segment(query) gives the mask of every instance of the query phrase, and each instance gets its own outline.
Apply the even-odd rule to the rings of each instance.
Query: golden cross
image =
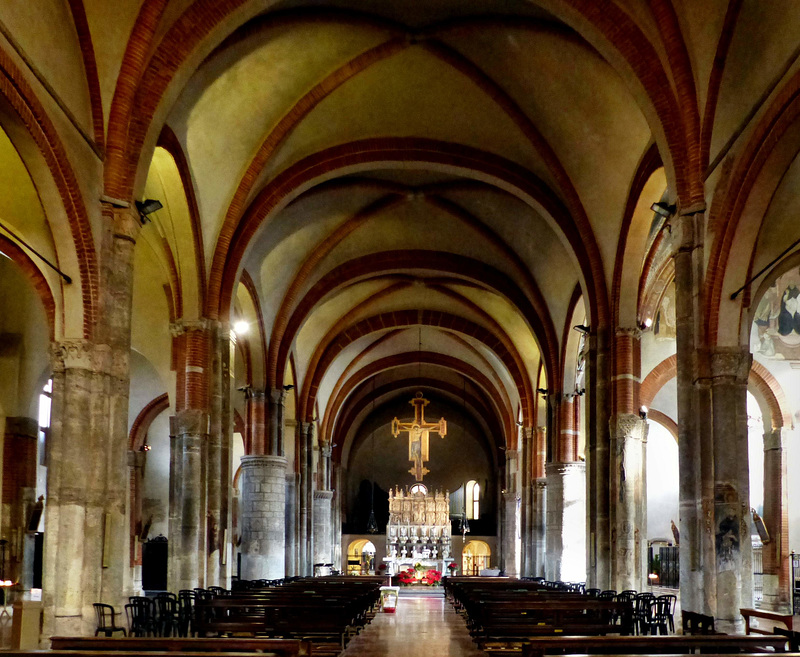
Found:
[[[429,459],[429,433],[433,431],[439,434],[442,439],[446,434],[446,421],[442,417],[438,422],[432,423],[425,422],[424,415],[424,407],[431,402],[425,399],[422,392],[417,392],[415,398],[409,402],[415,409],[414,419],[409,422],[400,422],[396,416],[392,422],[392,433],[395,438],[403,431],[409,431],[409,460],[415,464],[408,472],[415,476],[416,481],[422,481],[425,474],[429,473],[428,469],[422,464]]]

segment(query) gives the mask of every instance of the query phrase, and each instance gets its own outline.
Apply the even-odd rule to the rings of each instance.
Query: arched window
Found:
[[[428,491],[427,487],[423,484],[417,483],[412,485],[410,489],[410,494],[415,495],[419,494],[424,496],[427,495]]]
[[[480,515],[480,484],[474,480],[470,480],[466,486],[466,497],[465,501],[467,514],[467,519],[479,519]]]

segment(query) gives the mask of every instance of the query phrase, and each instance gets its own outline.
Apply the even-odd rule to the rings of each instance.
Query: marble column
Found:
[[[738,610],[742,607],[752,607],[752,552],[750,536],[750,519],[747,414],[747,384],[752,358],[748,348],[726,348],[718,347],[711,354],[711,382],[714,440],[714,523],[716,556],[717,630],[729,633],[738,633],[744,630],[743,620]]]
[[[546,465],[547,481],[547,523],[546,546],[547,559],[546,576],[548,580],[579,581],[586,581],[586,561],[585,464],[581,462],[551,463]]]
[[[318,490],[313,493],[314,504],[313,519],[314,540],[313,543],[314,548],[313,559],[314,564],[322,563],[327,564],[332,563],[332,548],[331,533],[332,505],[333,491],[327,490]]]
[[[611,497],[614,501],[614,527],[612,533],[612,587],[619,591],[628,590],[643,590],[646,584],[643,580],[647,547],[645,468],[645,457],[647,430],[647,422],[635,414],[619,414],[614,419],[613,430],[613,465]]]
[[[285,515],[286,457],[270,455],[251,455],[242,457],[241,504],[242,541],[240,549],[243,579],[277,579],[285,576]]]
[[[771,541],[763,546],[763,598],[760,608],[781,613],[791,613],[789,542],[788,537],[788,507],[786,458],[784,447],[786,430],[782,427],[776,427],[764,434],[764,500],[763,519]]]

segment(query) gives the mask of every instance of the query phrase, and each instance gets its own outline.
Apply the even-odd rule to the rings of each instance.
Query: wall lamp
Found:
[[[159,200],[153,199],[146,199],[143,201],[136,201],[135,204],[140,216],[140,220],[143,226],[149,219],[149,215],[163,208],[163,204]]]
[[[675,214],[677,208],[675,204],[671,205],[663,201],[659,201],[652,204],[650,209],[655,213],[662,217],[667,218]]]
[[[283,386],[283,390],[288,392],[289,391],[293,390],[295,387],[295,385],[293,384],[288,384]]]
[[[544,397],[545,397],[549,394],[547,389],[543,388],[538,388],[537,391],[538,393]]]
[[[590,331],[590,327],[580,324],[575,326],[574,325],[573,329],[584,335],[589,335]]]
[[[642,420],[646,420],[648,415],[648,408],[645,406],[641,406],[639,410],[639,416]]]
[[[648,329],[651,328],[653,321],[651,317],[647,317],[642,321],[638,323],[638,328],[643,331]]]

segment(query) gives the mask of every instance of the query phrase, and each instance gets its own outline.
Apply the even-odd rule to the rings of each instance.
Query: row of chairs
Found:
[[[575,592],[597,599],[631,603],[634,610],[634,628],[638,635],[675,633],[674,616],[678,596],[671,594],[656,596],[649,592],[638,593],[634,590],[627,590],[618,593],[614,590],[602,590],[598,588],[586,588],[583,583],[548,581],[543,578],[522,578],[531,581],[535,581],[550,589]]]
[[[127,621],[127,628],[117,623],[118,614],[111,604],[94,603],[97,622],[96,636],[100,634],[110,637],[119,632],[126,636],[143,637],[147,636],[168,637],[172,636],[187,637],[193,633],[192,624],[194,617],[194,608],[196,600],[209,600],[215,597],[230,596],[231,592],[221,587],[211,587],[207,589],[181,590],[177,595],[170,592],[160,592],[153,598],[142,596],[132,596],[124,607]]]

